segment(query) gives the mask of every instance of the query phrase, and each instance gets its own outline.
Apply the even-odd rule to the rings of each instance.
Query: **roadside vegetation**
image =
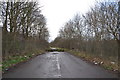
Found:
[[[39,55],[44,53],[43,49],[42,51],[40,50],[35,50],[37,51],[27,53],[22,55],[9,56],[7,59],[2,62],[2,66],[1,66],[3,74],[6,70],[7,72],[10,68],[14,67],[20,63],[26,62],[26,61],[30,60],[30,59],[35,57]]]
[[[60,48],[55,47],[57,48],[51,47],[47,49],[46,50],[46,51],[51,52],[56,51],[60,52],[64,52],[64,49]]]
[[[70,52],[85,59],[95,63],[96,64],[100,64],[106,68],[111,70],[118,71],[120,67],[118,65],[120,61],[118,57],[120,53],[120,38],[119,40],[120,34],[120,22],[119,24],[120,18],[120,2],[108,2],[102,1],[104,2],[96,2],[95,6],[90,9],[86,14],[77,14],[71,19],[67,22],[66,22],[64,26],[60,29],[58,37],[52,42],[51,43],[52,46],[63,48],[70,50],[72,51]]]
[[[107,70],[114,71],[117,73],[119,70],[118,62],[113,60],[108,59],[106,58],[100,57],[93,55],[82,52],[73,51],[71,50],[67,50],[67,52],[68,52],[76,56],[77,56],[82,59],[96,65],[99,65]]]
[[[11,66],[12,66],[19,63],[27,60],[34,56],[41,54],[49,45],[48,41],[49,37],[49,32],[47,27],[46,26],[46,19],[42,13],[41,12],[41,8],[38,3],[39,2],[29,2],[25,1],[23,2],[19,2],[13,1],[11,2],[8,0],[8,2],[0,2],[0,18],[2,22],[3,26],[2,27],[2,56],[3,62],[1,67],[3,67],[3,71]]]

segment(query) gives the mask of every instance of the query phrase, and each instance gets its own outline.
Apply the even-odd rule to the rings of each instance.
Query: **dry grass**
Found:
[[[117,72],[120,71],[119,69],[120,67],[118,65],[118,61],[115,61],[111,60],[108,58],[104,59],[106,58],[99,57],[91,54],[89,54],[82,52],[78,52],[70,50],[67,50],[68,52],[83,59],[88,61],[96,65],[99,65],[103,67],[108,70],[115,71]],[[114,58],[113,57],[113,59],[114,59]]]

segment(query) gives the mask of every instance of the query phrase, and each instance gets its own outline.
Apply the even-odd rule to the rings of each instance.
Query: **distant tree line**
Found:
[[[3,58],[8,56],[11,55],[17,55],[22,54],[33,51],[33,50],[42,49],[46,48],[48,46],[49,32],[47,27],[46,26],[46,19],[41,12],[41,6],[40,8],[38,2],[26,2],[28,1],[21,2],[17,2],[13,1],[11,2],[0,2],[0,16],[3,24],[2,31],[3,32],[2,45],[3,51],[2,49],[3,57]]]
[[[120,37],[120,14],[119,9],[120,4],[119,4],[116,2],[97,2],[95,6],[90,9],[86,14],[82,15],[78,14],[73,17],[74,18],[65,23],[65,25],[61,28],[59,32],[59,36],[52,42],[50,43],[54,46],[63,48],[72,49],[79,51],[84,52],[87,54],[90,54],[95,56],[109,59],[117,61],[118,59],[118,52],[120,55],[119,51],[120,43],[119,35]]]

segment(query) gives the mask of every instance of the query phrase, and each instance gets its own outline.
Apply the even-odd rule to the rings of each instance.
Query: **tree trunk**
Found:
[[[5,17],[5,21],[3,25],[3,29],[6,33],[7,31],[7,20],[8,16],[7,18],[8,14],[9,2],[7,2],[6,13]]]

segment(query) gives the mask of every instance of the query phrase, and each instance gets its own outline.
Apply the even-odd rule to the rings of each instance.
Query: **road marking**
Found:
[[[57,57],[57,61],[56,59],[57,63],[57,67],[59,71],[60,70],[60,66],[58,58],[58,55]]]
[[[60,79],[61,75],[60,70],[60,66],[58,56],[56,56],[57,67],[58,71],[58,75],[57,75]]]

